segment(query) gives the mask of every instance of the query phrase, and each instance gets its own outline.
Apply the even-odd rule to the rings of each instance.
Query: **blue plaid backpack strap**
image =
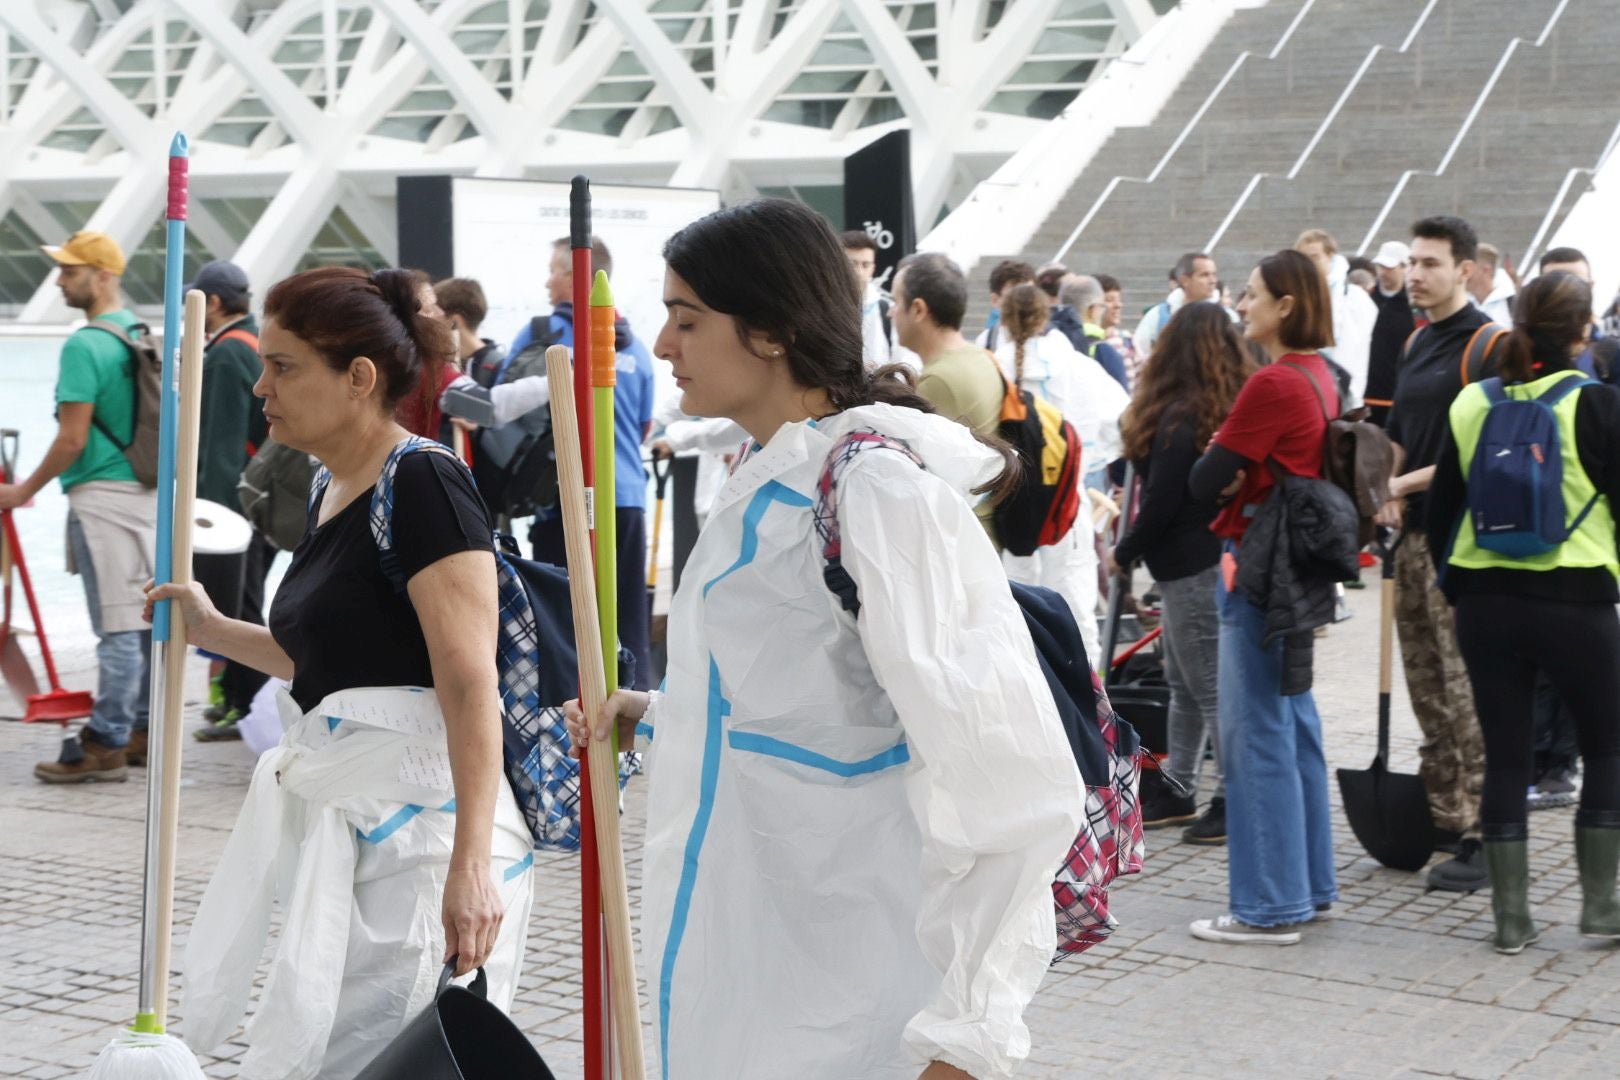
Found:
[[[318,500],[328,488],[331,480],[331,473],[325,466],[321,466],[315,472],[312,478],[310,490],[307,497],[306,514],[313,514]]]
[[[817,496],[812,515],[825,562],[824,579],[830,590],[839,597],[843,608],[855,616],[860,609],[856,584],[841,564],[841,538],[837,515],[837,482],[857,455],[870,450],[886,449],[902,453],[920,468],[926,468],[921,458],[903,441],[871,429],[859,429],[841,437],[829,452],[816,485]]]
[[[394,550],[391,518],[394,502],[394,487],[398,464],[401,458],[414,452],[431,452],[440,453],[460,463],[452,450],[441,443],[421,437],[414,436],[397,444],[386,459],[373,491],[369,508],[369,525],[380,554],[383,571],[398,592],[404,592],[406,582],[399,568]]]

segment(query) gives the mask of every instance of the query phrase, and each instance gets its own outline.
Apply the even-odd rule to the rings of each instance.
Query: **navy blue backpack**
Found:
[[[1594,380],[1573,376],[1560,380],[1532,400],[1508,397],[1502,378],[1489,378],[1478,383],[1487,400],[1488,408],[1468,472],[1468,508],[1478,547],[1514,558],[1528,558],[1554,551],[1576,531],[1596,502],[1596,494],[1570,521],[1563,493],[1563,451],[1555,406],[1570,394],[1583,387],[1599,385]]]
[[[567,572],[563,568],[522,558],[512,538],[496,534],[499,612],[497,661],[503,709],[503,768],[538,847],[572,850],[580,846],[580,764],[569,756],[570,744],[563,718],[562,703],[578,695],[577,655]],[[416,436],[397,445],[387,459],[371,496],[368,519],[385,574],[398,592],[406,589],[394,555],[391,517],[398,460],[413,452],[435,452],[461,462],[446,445]],[[620,769],[620,788],[637,767],[637,755],[625,754]],[[331,480],[324,467],[316,474],[310,506]],[[620,650],[621,685],[628,685],[633,658]]]

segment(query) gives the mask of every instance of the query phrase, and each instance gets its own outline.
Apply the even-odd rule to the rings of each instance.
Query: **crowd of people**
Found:
[[[1090,667],[1103,666],[1099,598],[1110,581],[1158,612],[1169,705],[1165,752],[1142,781],[1143,824],[1228,850],[1228,898],[1189,932],[1228,944],[1295,944],[1338,900],[1322,717],[1311,693],[1313,644],[1344,581],[1310,560],[1355,532],[1322,494],[1335,422],[1368,417],[1394,448],[1386,503],[1367,511],[1391,536],[1397,627],[1440,861],[1427,880],[1444,891],[1491,889],[1498,951],[1516,953],[1538,935],[1528,899],[1527,809],[1580,802],[1574,820],[1586,935],[1620,941],[1620,587],[1613,498],[1620,493],[1620,316],[1598,317],[1585,256],[1552,249],[1526,282],[1460,218],[1426,217],[1364,261],[1315,228],[1252,268],[1233,303],[1207,251],[1176,259],[1165,298],[1132,308],[1117,277],[1007,259],[989,271],[990,323],[970,341],[967,274],[942,253],[908,254],[879,289],[875,244],[796,203],[763,199],[722,210],[678,232],[666,246],[665,321],[649,347],[621,316],[615,323],[619,631],[635,675],[596,718],[568,712],[574,739],[646,740],[649,787],[643,935],[665,1076],[765,1075],[765,1061],[814,1062],[814,1076],[1003,1077],[1029,1049],[1022,1015],[1052,955],[1051,874],[1073,842],[1085,795],[1008,581],[1045,586],[1068,604]],[[200,494],[243,509],[254,529],[239,596],[166,585],[149,594],[157,500],[129,457],[142,419],[117,243],[86,231],[51,249],[64,299],[88,320],[62,347],[56,439],[29,475],[0,488],[0,508],[16,508],[54,479],[69,493],[68,552],[83,581],[101,668],[94,714],[35,775],[49,784],[123,780],[145,761],[150,602],[181,603],[192,643],[218,659],[200,740],[232,739],[267,678],[283,679],[284,755],[324,764],[363,744],[396,753],[407,731],[376,717],[403,710],[445,763],[422,783],[443,803],[397,797],[399,777],[366,777],[342,795],[293,784],[273,798],[305,800],[309,831],[257,857],[352,874],[354,912],[326,1006],[298,1001],[292,978],[316,953],[284,943],[251,1029],[244,1075],[352,1076],[424,1001],[424,976],[447,955],[490,970],[492,1000],[511,1002],[532,898],[524,825],[501,775],[493,533],[532,511],[535,559],[564,563],[556,499],[524,470],[550,401],[539,357],[576,335],[568,241],[555,242],[545,285],[550,304],[505,345],[480,336],[488,305],[476,280],[324,267],[274,284],[255,323],[248,275],[226,261],[203,265],[190,285],[208,297]],[[647,455],[698,454],[700,533],[667,616],[667,666],[655,672],[646,584]],[[1072,525],[1024,555],[996,515],[1007,490],[1050,474],[1064,435],[1046,430],[1047,461],[1012,452],[1005,425],[1023,399],[1045,403],[1073,436]],[[822,513],[832,512],[859,614],[830,591]],[[391,476],[395,547],[380,552],[366,509],[381,476]],[[833,460],[862,431],[910,450]],[[289,1046],[279,1035],[322,1010],[319,1038]],[[293,558],[268,607],[265,582],[280,550]],[[675,392],[658,401],[654,356],[671,366]],[[398,458],[412,437],[454,449]],[[1134,513],[1117,518],[1120,484],[1137,485]],[[322,924],[306,905],[283,939]],[[609,245],[593,237],[594,266],[612,273]]]

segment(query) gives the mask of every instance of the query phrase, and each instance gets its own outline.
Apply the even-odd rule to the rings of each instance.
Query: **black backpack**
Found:
[[[129,374],[134,386],[131,432],[123,440],[105,425],[99,416],[92,414],[93,425],[122,452],[140,483],[147,488],[156,487],[159,455],[159,428],[162,392],[162,359],[152,339],[150,327],[142,322],[131,325],[132,335],[116,324],[102,319],[93,319],[86,326],[108,333],[124,344],[129,355]]]
[[[472,469],[476,484],[491,513],[513,519],[531,516],[540,509],[556,505],[558,496],[557,468],[548,407],[542,407],[499,427],[484,428],[478,432]],[[492,373],[491,386],[533,375],[546,378],[545,351],[558,340],[547,316],[537,316],[531,322],[532,342]]]

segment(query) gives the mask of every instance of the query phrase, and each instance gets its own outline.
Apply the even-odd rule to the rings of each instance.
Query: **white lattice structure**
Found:
[[[134,253],[126,287],[139,304],[158,299],[163,158],[174,129],[186,130],[192,143],[192,258],[232,257],[262,283],[316,261],[387,262],[397,257],[394,177],[415,172],[559,179],[580,170],[606,180],[722,188],[728,197],[790,189],[835,212],[844,156],[897,126],[911,128],[916,206],[924,228],[1060,112],[1105,62],[1125,50],[1171,0],[0,0],[0,306],[28,321],[54,320],[64,313],[36,245],[85,226],[112,233]]]

